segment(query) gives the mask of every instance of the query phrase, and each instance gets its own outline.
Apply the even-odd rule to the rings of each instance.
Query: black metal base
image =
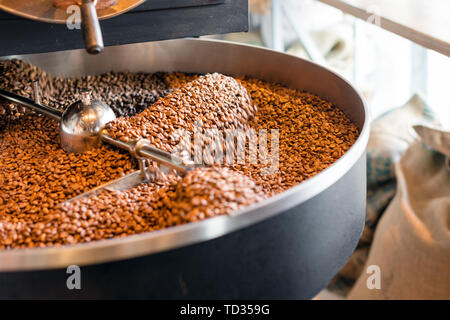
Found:
[[[180,38],[206,35],[248,31],[248,0],[154,0],[148,1],[129,12],[100,22],[105,46]],[[65,24],[54,24],[29,20],[0,11],[0,56],[58,51],[64,50],[84,48],[84,43],[81,29],[69,30]]]
[[[0,273],[0,298],[69,298],[108,299],[113,298],[178,299],[310,299],[323,289],[349,258],[357,244],[364,226],[366,197],[366,158],[364,154],[350,171],[336,183],[323,192],[299,206],[260,223],[214,240],[162,253],[129,260],[81,268],[81,290],[68,290],[66,284],[68,275],[65,269],[34,272]]]

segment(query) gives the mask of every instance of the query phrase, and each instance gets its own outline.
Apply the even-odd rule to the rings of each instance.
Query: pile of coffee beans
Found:
[[[86,89],[91,90],[93,97],[100,99],[111,107],[117,116],[130,116],[141,112],[160,98],[173,91],[165,84],[165,74],[159,73],[152,74],[123,72],[110,72],[100,75],[77,78],[65,78],[57,77],[53,78],[45,72],[30,64],[18,59],[0,61],[0,87],[34,100],[33,87],[33,82],[38,81],[40,89],[40,97],[43,104],[62,110],[81,99],[81,90]],[[0,104],[0,121],[13,120],[27,113],[34,112],[14,103],[5,102]]]
[[[67,153],[60,147],[57,121],[29,114],[24,116],[20,119],[9,123],[0,133],[0,219],[15,219],[19,217],[28,218],[33,214],[38,215],[54,207],[59,203],[107,182],[120,177],[134,170],[135,166],[130,155],[105,145],[82,154]]]
[[[258,109],[255,119],[251,125],[257,132],[261,129],[279,129],[279,168],[274,174],[261,174],[261,169],[268,166],[260,163],[254,165],[244,164],[245,165],[235,164],[230,167],[248,176],[270,194],[275,194],[288,189],[317,174],[338,160],[355,142],[360,134],[359,130],[344,113],[341,109],[315,95],[310,93],[288,88],[278,84],[268,83],[258,79],[245,77],[238,79],[247,90]]]
[[[36,67],[15,58],[14,60],[8,60],[0,61],[0,88],[19,94],[30,99],[34,99],[32,84],[34,81],[38,81],[41,85],[41,91],[46,93],[51,90],[50,84],[52,80],[51,76]],[[25,107],[12,103],[6,102],[2,100],[0,103],[0,127],[6,121],[13,120],[18,118],[29,111]],[[44,95],[45,103],[49,102]]]
[[[173,91],[166,86],[161,73],[151,74],[123,72],[110,72],[95,76],[88,76],[73,79],[55,78],[52,83],[55,92],[53,96],[57,96],[58,100],[54,103],[60,105],[64,109],[74,102],[81,99],[81,90],[88,89],[92,91],[92,96],[104,102],[112,108],[117,117],[126,116],[131,116],[141,112],[161,98]]]
[[[153,183],[144,183],[134,188],[122,191],[114,191],[104,190],[92,196],[79,198],[62,204],[55,210],[44,216],[39,224],[33,226],[30,234],[39,234],[39,238],[25,244],[32,246],[42,246],[68,244],[114,237],[122,237],[127,235],[151,231],[186,223],[193,222],[220,215],[233,214],[238,210],[259,201],[263,200],[265,196],[261,189],[252,181],[246,177],[226,168],[199,168],[189,172],[183,179],[177,176],[169,176],[164,180],[157,181]],[[8,225],[4,226],[13,235],[20,234],[23,229]],[[26,239],[25,235],[19,236]]]
[[[182,179],[159,192],[153,207],[157,225],[162,217],[165,226],[171,226],[189,222],[193,222],[220,215],[232,215],[241,209],[259,201],[263,200],[266,196],[260,187],[247,177],[227,168],[210,167],[212,168],[198,168],[191,171]]]
[[[177,142],[171,139],[173,133],[178,129],[184,129],[193,133],[195,124],[204,128],[214,128],[220,130],[246,128],[255,115],[256,108],[246,90],[236,79],[215,73],[201,76],[161,99],[136,116],[119,118],[105,127],[113,138],[128,141],[144,138],[149,140],[153,145],[166,151],[170,151],[170,145]]]
[[[109,125],[109,130],[123,140],[147,138],[156,146],[169,152],[174,145],[168,134],[173,130],[182,129],[192,130],[195,125],[223,129],[230,128],[279,129],[279,168],[272,174],[262,174],[265,164],[236,164],[197,169],[182,178],[173,175],[123,191],[104,191],[69,202],[66,200],[135,170],[137,165],[129,155],[106,145],[85,154],[67,154],[59,147],[58,123],[0,99],[0,249],[11,248],[56,246],[124,236],[200,220],[223,214],[234,214],[237,210],[287,189],[313,176],[340,158],[358,138],[359,130],[338,107],[312,94],[247,77],[235,79],[218,74],[200,75],[176,73],[139,74],[125,73],[111,73],[74,79],[52,78],[44,72],[20,60],[0,61],[0,87],[7,89],[32,98],[31,80],[39,80],[43,103],[63,109],[79,98],[80,89],[91,88],[95,96],[112,106],[120,120]]]

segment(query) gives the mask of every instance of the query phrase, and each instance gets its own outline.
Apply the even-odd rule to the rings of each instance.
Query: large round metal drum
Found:
[[[320,66],[293,56],[261,48],[217,41],[187,39],[109,47],[100,56],[91,56],[80,50],[49,53],[17,57],[36,65],[54,76],[74,77],[111,71],[153,72],[160,71],[177,71],[203,73],[218,72],[229,75],[246,75],[314,93],[340,107],[361,131],[359,138],[347,153],[331,166],[313,177],[286,191],[246,209],[240,215],[219,217],[149,233],[76,245],[51,248],[10,250],[0,251],[0,298],[194,298],[259,299],[310,298],[322,290],[349,258],[357,244],[364,226],[366,195],[366,148],[369,132],[368,111],[362,98],[343,78]],[[82,290],[69,290],[66,285],[68,265],[81,265]]]

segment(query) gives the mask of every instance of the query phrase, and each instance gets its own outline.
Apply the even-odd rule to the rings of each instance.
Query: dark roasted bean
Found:
[[[234,164],[226,168],[218,166],[193,170],[184,178],[159,173],[159,179],[124,191],[107,191],[69,203],[63,201],[130,172],[136,168],[130,156],[106,145],[85,154],[69,154],[60,149],[57,123],[7,102],[0,101],[0,249],[10,248],[55,246],[124,236],[200,220],[224,214],[235,214],[238,210],[291,187],[313,176],[333,163],[346,152],[357,139],[359,131],[338,107],[314,95],[250,78],[235,79],[217,74],[203,76],[179,73],[155,74],[110,73],[76,79],[52,78],[36,68],[18,60],[0,62],[0,86],[32,98],[30,81],[39,79],[44,103],[62,109],[77,99],[81,88],[93,88],[95,96],[111,105],[117,114],[124,117],[109,125],[109,129],[121,140],[148,138],[155,146],[168,151],[173,147],[169,133],[180,128],[192,130],[196,122],[207,128],[225,129],[229,128],[278,129],[280,133],[279,169],[272,175],[263,175],[260,170],[266,164]],[[150,169],[157,173],[156,167],[153,163]]]

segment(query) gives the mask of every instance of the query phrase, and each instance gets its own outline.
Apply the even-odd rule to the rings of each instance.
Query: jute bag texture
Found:
[[[378,223],[397,192],[397,180],[395,172],[396,163],[400,160],[402,155],[414,141],[412,126],[416,124],[426,124],[430,126],[439,125],[436,117],[426,102],[419,95],[415,95],[402,106],[392,110],[376,119],[372,123],[370,136],[367,151],[367,202],[365,227],[358,245],[354,253],[330,284],[328,288],[335,293],[343,296],[347,295],[360,275],[365,273],[364,268]]]
[[[450,299],[450,170],[443,155],[431,150],[418,140],[410,146],[396,166],[397,190],[394,198],[378,223],[371,249],[364,270],[373,265],[378,266],[380,271],[380,288],[369,289],[367,283],[372,274],[362,273],[347,298],[352,299]]]

